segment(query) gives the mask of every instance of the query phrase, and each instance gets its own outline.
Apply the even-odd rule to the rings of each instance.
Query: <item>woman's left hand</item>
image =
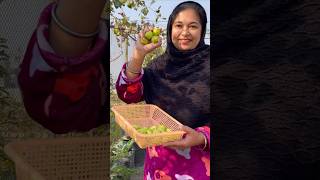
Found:
[[[183,126],[181,130],[186,132],[185,137],[180,140],[169,142],[162,145],[170,148],[181,149],[185,149],[194,146],[200,145],[205,143],[205,137],[199,132],[198,132],[191,128],[187,126]]]

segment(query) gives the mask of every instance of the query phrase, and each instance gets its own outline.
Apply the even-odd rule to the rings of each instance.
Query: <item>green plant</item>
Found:
[[[135,168],[129,168],[127,164],[133,156],[134,154],[132,150],[133,145],[134,141],[131,139],[129,140],[124,137],[116,141],[111,144],[111,180],[125,179],[129,179],[130,176],[138,172]]]
[[[154,23],[158,23],[158,21],[161,17],[160,6],[155,9],[152,8],[154,0],[147,1],[141,0],[111,0],[110,3],[106,3],[105,10],[105,14],[110,14],[110,27],[112,28],[117,40],[119,48],[121,46],[121,42],[126,42],[129,47],[129,38],[133,39],[145,25],[154,25],[146,21],[146,18],[150,11],[154,11],[156,14]],[[133,140],[127,141],[122,139],[124,133],[120,127],[116,124],[114,114],[110,109],[110,129],[111,151],[111,180],[122,179],[129,179],[130,176],[137,173],[137,169],[129,167],[126,163],[122,162],[131,158],[135,154],[132,150]],[[114,80],[110,77],[110,103],[111,107],[117,104],[125,104],[118,97],[114,88]],[[163,53],[164,49],[160,47],[147,55],[144,62],[143,67],[144,67],[149,63],[156,57]],[[126,14],[128,8],[139,13],[139,20],[135,19],[133,20],[129,18]],[[157,35],[158,31],[157,29],[154,33]],[[154,38],[154,42],[156,42],[157,38]]]
[[[4,86],[0,83],[0,107],[1,105],[0,114],[0,127],[4,127],[8,125],[10,122],[8,118],[10,117],[10,112],[7,112],[7,109],[11,109],[11,111],[13,106],[15,105],[10,102],[12,102],[12,98],[10,98],[9,94],[6,90]],[[6,156],[3,150],[5,143],[5,139],[3,136],[4,133],[3,128],[0,128],[0,133],[1,131],[0,138],[0,180],[2,176],[2,174],[13,174],[14,172],[14,165],[12,161]],[[9,56],[6,51],[9,48],[6,44],[7,40],[1,37],[0,38],[0,82],[3,81],[6,76],[8,75],[6,69],[3,65],[4,62],[9,61]]]
[[[120,39],[128,39],[133,37],[146,25],[154,25],[150,21],[146,21],[146,18],[150,11],[153,11],[155,14],[155,23],[159,23],[158,22],[160,18],[164,20],[167,19],[162,17],[160,10],[161,6],[155,8],[153,7],[155,0],[146,1],[142,0],[111,0],[110,3],[106,3],[103,14],[110,14],[110,23],[114,33],[117,37],[118,46],[120,47]],[[126,11],[128,8],[134,11],[138,12],[139,21],[138,19],[132,20],[127,14],[126,16]],[[145,3],[148,2],[148,4]]]
[[[5,77],[6,77],[8,73],[7,73],[6,69],[3,64],[8,61],[9,61],[9,56],[6,51],[8,48],[8,46],[6,44],[7,40],[1,37],[0,38],[0,106],[3,107],[7,105],[8,105],[8,97],[9,99],[8,93],[5,89],[5,88],[1,82],[3,82]]]
[[[120,127],[116,124],[115,120],[115,116],[111,109],[110,110],[110,140],[111,148],[110,146],[111,151],[110,155],[111,163],[110,174],[111,180],[118,180],[129,179],[129,177],[137,172],[136,168],[131,168],[124,162],[127,161],[134,156],[132,149],[133,142],[134,141],[130,140],[129,141],[124,138],[124,134]],[[124,104],[117,96],[114,87],[115,82],[113,80],[111,76],[110,79],[110,102],[111,108],[113,105],[120,104]]]
[[[145,67],[156,58],[165,52],[165,48],[161,46],[162,47],[159,47],[155,49],[150,53],[149,53],[146,55],[142,66]]]
[[[114,113],[113,113],[110,108],[110,138],[111,142],[114,142],[118,140],[123,134],[122,130],[121,129],[115,122],[115,117]],[[111,75],[110,76],[110,103],[111,107],[118,104],[124,104],[118,97],[115,90],[115,83]]]

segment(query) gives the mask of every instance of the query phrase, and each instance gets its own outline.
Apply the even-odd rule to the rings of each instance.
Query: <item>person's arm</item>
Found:
[[[100,27],[98,27],[101,14],[102,11],[106,2],[105,0],[60,0],[57,5],[56,14],[57,19],[64,25],[69,29],[77,33],[88,34],[96,31]],[[81,38],[73,36],[67,33],[59,27],[55,21],[51,19],[49,27],[49,41],[52,47],[56,53],[62,56],[68,57],[72,57],[80,55],[87,51],[91,47],[94,37],[86,38]]]
[[[105,23],[100,23],[101,26],[93,25],[91,29],[99,28],[99,33],[90,39],[76,38],[64,33],[59,29],[51,30],[48,34],[49,28],[53,28],[51,12],[56,3],[51,3],[41,13],[37,27],[30,40],[27,49],[20,67],[20,71],[18,75],[18,81],[25,107],[30,117],[48,129],[55,133],[67,133],[75,130],[80,131],[87,131],[103,123],[106,123],[106,109],[101,107],[105,103],[106,77],[101,64],[101,60],[105,53],[107,36],[107,28]],[[90,1],[72,1],[75,5],[68,8],[75,8],[79,7],[83,10],[83,3]],[[74,31],[79,30],[80,33],[87,33],[84,31],[80,31],[81,26],[74,28],[65,22],[62,22],[70,29]],[[62,12],[69,11],[71,14],[79,11],[65,8]],[[60,0],[58,7],[62,4],[72,0]],[[92,43],[91,49],[84,50],[84,47]],[[97,14],[94,22],[98,22],[100,18]],[[90,13],[91,9],[82,13]],[[64,18],[58,17],[61,22]],[[79,18],[83,16],[75,16],[74,18]]]
[[[142,65],[144,61],[145,56],[149,53],[153,51],[155,49],[161,46],[162,42],[162,40],[160,37],[158,43],[154,44],[154,43],[147,44],[145,45],[141,44],[140,40],[144,35],[146,32],[151,30],[151,28],[150,27],[146,27],[145,29],[141,31],[138,35],[137,41],[136,41],[132,56],[131,60],[127,63],[125,74],[128,79],[134,79],[138,77],[142,68]]]
[[[161,38],[159,38],[159,42],[156,44],[152,43],[145,45],[141,44],[140,39],[144,34],[147,31],[151,30],[151,29],[147,27],[147,28],[140,32],[134,48],[131,60],[126,64],[124,64],[120,73],[119,74],[116,84],[116,88],[118,96],[121,100],[129,104],[130,103],[135,103],[139,102],[143,100],[143,85],[142,81],[143,71],[142,66],[144,59],[146,55],[147,54],[151,52],[155,49],[161,46]]]
[[[199,127],[195,129],[198,132],[202,133],[202,134],[205,139],[205,144],[201,144],[199,147],[206,151],[210,151],[210,127],[208,126],[201,126],[203,127]]]
[[[123,101],[128,104],[132,103],[136,103],[141,101],[144,99],[143,94],[143,88],[142,77],[144,72],[141,68],[141,71],[139,75],[134,74],[135,78],[131,79],[128,78],[126,74],[128,74],[126,68],[126,64],[124,64],[116,82],[116,88],[118,97]]]
[[[210,151],[210,129],[208,126],[200,127],[193,129],[187,126],[182,126],[182,131],[185,131],[185,137],[180,140],[169,142],[164,144],[164,146],[170,147],[173,148],[187,148],[195,146],[205,151]]]

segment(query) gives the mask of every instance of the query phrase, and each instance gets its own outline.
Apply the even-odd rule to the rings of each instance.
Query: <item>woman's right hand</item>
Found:
[[[153,30],[153,27],[149,27],[151,26],[144,28],[138,35],[138,36],[135,47],[135,52],[138,57],[144,57],[149,53],[153,51],[155,49],[161,46],[162,42],[162,40],[160,36],[159,37],[158,43],[155,43],[157,44],[151,42],[151,43],[145,45],[141,43],[141,38],[144,37],[145,33]]]
[[[134,49],[132,58],[127,65],[126,75],[129,79],[133,79],[137,77],[141,69],[144,61],[145,56],[152,51],[157,48],[161,46],[162,42],[162,40],[160,36],[156,44],[151,42],[152,43],[148,44],[145,45],[141,43],[141,38],[143,38],[146,32],[147,32],[153,29],[152,27],[145,27],[138,35],[138,36],[135,47]]]

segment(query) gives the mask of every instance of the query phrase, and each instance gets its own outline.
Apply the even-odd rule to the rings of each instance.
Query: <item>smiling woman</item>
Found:
[[[144,173],[144,180],[157,179],[198,179],[205,180],[210,179],[210,122],[211,118],[210,109],[210,89],[209,85],[210,65],[210,46],[205,44],[204,40],[207,20],[206,12],[200,4],[191,1],[187,1],[180,4],[174,9],[169,18],[167,26],[167,47],[165,53],[152,61],[147,67],[142,69],[143,60],[146,55],[161,45],[161,38],[157,44],[152,43],[144,45],[138,39],[134,48],[131,61],[123,66],[116,84],[117,93],[120,99],[127,103],[134,103],[145,100],[147,104],[153,104],[158,106],[184,125],[182,129],[186,133],[182,140],[167,143],[160,146],[148,147],[146,150]],[[153,28],[148,27],[139,34],[140,38],[144,37],[145,32],[149,31]]]
[[[201,36],[201,31],[202,29],[200,19],[198,13],[193,9],[190,8],[183,11],[179,12],[173,23],[172,28],[171,38],[174,45],[177,49],[182,50],[190,50],[196,48],[196,47],[199,43]]]

